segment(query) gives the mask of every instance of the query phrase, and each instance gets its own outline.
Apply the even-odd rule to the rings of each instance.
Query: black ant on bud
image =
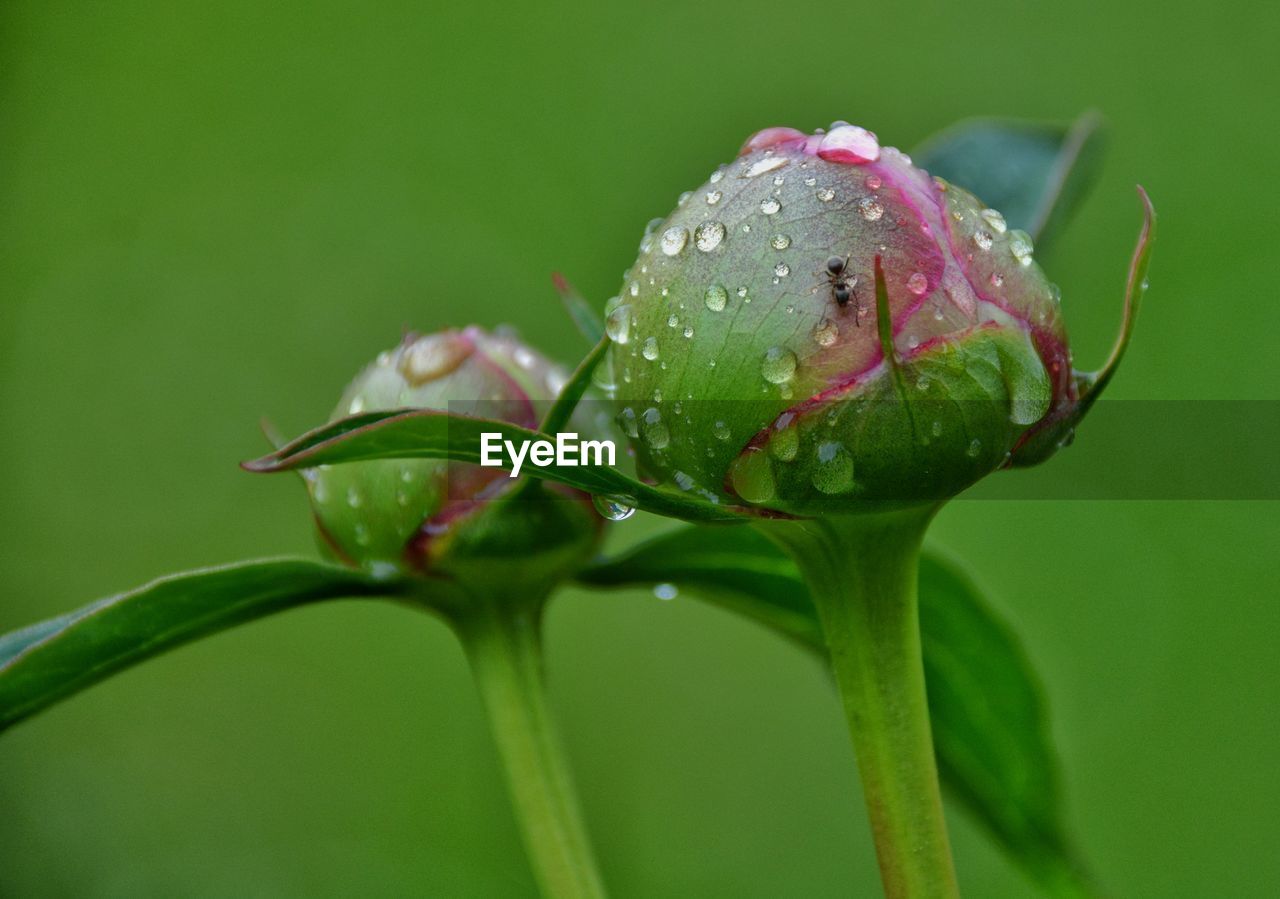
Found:
[[[858,282],[858,277],[847,272],[850,255],[844,257],[832,256],[826,261],[824,274],[828,285],[831,289],[833,298],[839,307],[845,308],[851,300],[857,300],[856,289]],[[859,327],[863,310],[860,303],[855,311],[855,325]]]

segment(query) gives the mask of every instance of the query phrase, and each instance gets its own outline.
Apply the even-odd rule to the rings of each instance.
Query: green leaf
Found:
[[[912,153],[915,163],[929,172],[966,189],[1003,214],[1010,228],[1028,231],[1042,252],[1070,217],[1096,179],[1103,156],[1105,137],[1101,116],[1088,111],[1069,126],[1007,119],[973,119],[962,121],[929,138]]]
[[[603,322],[594,309],[568,281],[558,272],[553,275],[553,283],[569,316],[579,331],[587,340],[589,344],[597,344],[605,335]]]
[[[1010,627],[998,618],[972,580],[937,551],[926,549],[921,561],[919,588],[921,629],[933,736],[941,775],[951,794],[965,805],[1018,864],[1051,895],[1080,897],[1093,895],[1067,840],[1057,784],[1057,764],[1049,736],[1047,711],[1037,678]],[[767,625],[825,656],[820,625],[805,584],[792,560],[753,528],[684,527],[646,541],[615,558],[595,563],[577,577],[592,586],[648,586],[664,582]]]
[[[498,434],[502,441],[520,442],[541,440],[555,442],[552,436],[498,420],[456,415],[436,410],[412,409],[372,413],[341,419],[307,433],[280,450],[242,466],[250,471],[269,473],[332,464],[391,458],[443,458],[476,464],[481,462],[481,434]],[[551,464],[539,467],[527,462],[520,472],[536,478],[558,482],[595,495],[625,497],[627,505],[661,515],[691,521],[741,521],[753,514],[748,510],[702,500],[683,493],[650,487],[612,468],[601,466]]]
[[[61,616],[0,637],[0,731],[46,707],[125,668],[201,636],[207,635],[290,607],[331,598],[398,595],[407,589],[402,583],[375,579],[351,570],[307,560],[278,559],[240,563],[166,576],[133,591],[106,598]]]
[[[540,430],[548,434],[556,434],[566,426],[582,398],[590,386],[592,375],[609,348],[611,342],[602,336],[588,354],[579,364],[561,390],[540,424]]]

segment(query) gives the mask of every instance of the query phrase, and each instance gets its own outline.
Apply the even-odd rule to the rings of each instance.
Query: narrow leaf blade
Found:
[[[1047,713],[1036,677],[1010,628],[987,606],[978,587],[957,566],[935,551],[926,550],[920,569],[920,619],[931,719],[940,773],[951,794],[969,809],[1016,862],[1051,895],[1079,897],[1093,895],[1066,837],[1057,787],[1057,763],[1048,734]],[[759,622],[825,656],[820,625],[806,587],[794,563],[767,539],[751,528],[684,527],[653,538],[612,559],[597,562],[579,574],[580,581],[599,587],[648,586],[665,582]]]
[[[931,137],[912,153],[916,163],[926,170],[966,189],[1003,214],[1010,227],[1028,231],[1042,251],[1047,248],[1095,182],[1105,150],[1105,133],[1100,115],[1089,111],[1069,125],[992,118],[964,120]]]
[[[240,563],[168,576],[129,592],[102,599],[64,615],[0,637],[0,731],[121,670],[194,639],[297,605],[333,598],[395,595],[403,589],[395,582],[380,581],[354,571],[307,560],[278,559]]]
[[[587,302],[573,285],[560,273],[553,273],[553,283],[570,318],[579,331],[591,345],[597,344],[604,336],[604,324],[592,306]]]
[[[458,415],[436,410],[405,409],[362,415],[336,421],[309,432],[276,452],[243,465],[249,471],[269,473],[332,464],[391,458],[434,458],[481,464],[482,434],[497,434],[497,439],[514,443],[555,440],[552,436],[498,420]],[[520,471],[532,477],[558,482],[595,495],[626,496],[629,505],[660,515],[691,521],[741,521],[752,514],[744,509],[710,502],[672,491],[654,488],[606,466],[561,464],[554,462],[545,466],[525,465]]]

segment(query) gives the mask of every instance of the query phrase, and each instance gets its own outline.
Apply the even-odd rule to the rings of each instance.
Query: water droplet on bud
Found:
[[[837,494],[846,492],[853,487],[853,459],[840,442],[828,441],[818,445],[816,455],[817,464],[811,476],[811,482],[816,489],[825,494]]]
[[[769,382],[775,384],[784,384],[794,376],[797,364],[797,356],[791,351],[783,347],[776,346],[768,349],[765,354],[761,367],[761,375]]]
[[[882,204],[873,197],[865,197],[858,201],[858,209],[863,218],[868,221],[877,221],[884,215],[884,208]]]
[[[708,310],[715,312],[721,312],[725,307],[727,302],[728,296],[726,289],[722,285],[714,284],[707,288],[704,294],[704,302]]]
[[[670,443],[670,431],[662,420],[661,414],[657,408],[651,407],[643,413],[641,420],[641,437],[650,448],[654,450],[664,449]]]
[[[726,233],[725,225],[717,221],[703,222],[696,228],[694,237],[696,246],[700,251],[709,252],[721,245]]]
[[[1010,233],[1010,239],[1009,248],[1012,255],[1024,266],[1030,265],[1032,261],[1033,247],[1032,239],[1025,231],[1015,230]]]
[[[663,232],[660,243],[661,249],[665,256],[673,257],[680,254],[686,246],[689,236],[687,229],[677,226],[671,226]]]
[[[824,347],[828,347],[834,345],[838,338],[839,334],[839,329],[835,322],[824,318],[819,323],[814,329],[812,334],[813,338],[817,344]]]
[[[928,289],[928,279],[922,272],[915,272],[907,279],[907,287],[910,292],[918,296],[924,295]]]
[[[632,310],[628,304],[622,304],[613,309],[607,316],[605,326],[606,333],[611,340],[620,345],[626,345],[630,340],[631,317]]]
[[[1002,214],[997,210],[990,208],[981,210],[980,215],[995,232],[1002,234],[1006,232],[1007,228],[1006,222]]]
[[[448,374],[458,368],[473,352],[472,344],[460,334],[447,332],[420,337],[403,352],[399,367],[400,373],[411,386],[419,386]]]

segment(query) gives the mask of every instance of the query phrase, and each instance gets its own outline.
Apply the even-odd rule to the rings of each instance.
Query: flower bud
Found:
[[[389,459],[320,467],[304,471],[322,547],[341,561],[378,572],[443,575],[464,580],[481,574],[508,578],[504,562],[528,570],[538,567],[538,559],[578,560],[590,552],[603,524],[585,494],[556,486],[516,501],[518,484],[505,469],[437,459]],[[515,339],[470,327],[427,335],[408,334],[397,348],[383,353],[348,386],[331,420],[372,412],[406,408],[432,409],[505,421],[536,430],[540,413],[558,394],[567,379],[565,371]]]
[[[787,127],[766,129],[749,139],[737,160],[716,170],[705,184],[681,197],[672,214],[648,228],[619,296],[607,309],[607,330],[613,342],[609,368],[623,427],[635,440],[639,465],[651,477],[732,501],[792,514],[857,510],[858,503],[922,503],[946,499],[1008,461],[1016,448],[1052,411],[1074,404],[1075,390],[1058,293],[1034,261],[1032,241],[972,195],[913,166],[910,158],[863,129],[842,122],[811,136]]]

